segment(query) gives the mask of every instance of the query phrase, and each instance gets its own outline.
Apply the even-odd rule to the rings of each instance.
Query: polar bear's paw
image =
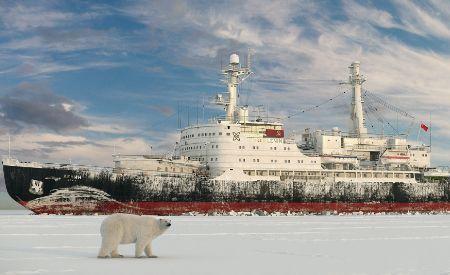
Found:
[[[110,257],[107,255],[102,256],[104,255],[98,255],[100,256],[97,256],[97,258],[104,259],[106,259]]]
[[[149,255],[151,256],[147,256],[147,258],[158,258],[158,256],[154,255]]]
[[[112,255],[112,258],[123,258],[124,256],[120,254],[115,254],[117,255]]]

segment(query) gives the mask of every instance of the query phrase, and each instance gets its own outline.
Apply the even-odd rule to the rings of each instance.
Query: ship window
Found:
[[[239,162],[241,162],[241,159],[239,157]]]
[[[211,161],[213,161],[213,158],[211,158]]]
[[[219,132],[219,135],[222,135],[222,132]]]
[[[212,145],[212,148],[214,148],[214,145]]]
[[[277,147],[274,147],[274,150],[277,150]]]
[[[218,145],[216,145],[216,148],[218,148]]]
[[[286,148],[289,150],[290,150],[290,147]]]
[[[257,159],[257,162],[259,162],[259,159]]]
[[[254,147],[253,145],[253,149],[256,149],[255,145]]]
[[[275,163],[277,163],[277,160],[274,160]]]
[[[230,126],[227,126],[227,129],[230,129]]]
[[[226,133],[227,136],[231,136],[230,135],[229,131],[228,133]]]
[[[198,134],[198,137],[200,137],[200,134]]]
[[[218,158],[215,158],[215,161],[218,161]]]

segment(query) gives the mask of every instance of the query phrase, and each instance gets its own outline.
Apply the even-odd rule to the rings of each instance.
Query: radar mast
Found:
[[[230,55],[230,61],[228,67],[222,70],[222,74],[226,76],[224,82],[227,83],[227,88],[228,98],[225,102],[220,94],[216,96],[216,104],[222,105],[226,105],[226,120],[229,121],[234,122],[236,117],[237,97],[237,91],[238,85],[244,81],[252,72],[250,67],[251,61],[250,50],[249,53],[246,67],[241,67],[238,54],[234,53]]]

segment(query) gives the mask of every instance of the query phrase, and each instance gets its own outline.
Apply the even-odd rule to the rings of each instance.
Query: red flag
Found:
[[[422,122],[420,126],[426,133],[428,131],[429,127],[423,123]]]

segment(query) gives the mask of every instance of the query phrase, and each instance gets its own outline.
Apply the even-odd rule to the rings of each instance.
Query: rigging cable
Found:
[[[299,111],[289,115],[285,118],[289,119],[300,114],[309,112],[310,111],[317,109],[326,104],[336,99],[337,98],[346,94],[348,90],[345,90],[341,93],[340,93],[337,95],[319,104],[306,109],[299,110]]]
[[[367,107],[372,113],[376,118],[376,119],[382,123],[386,122],[394,131],[395,132],[399,135],[400,135],[400,133],[397,128],[396,128],[380,114],[377,112],[378,110],[377,108],[368,103],[365,103],[365,104]]]

